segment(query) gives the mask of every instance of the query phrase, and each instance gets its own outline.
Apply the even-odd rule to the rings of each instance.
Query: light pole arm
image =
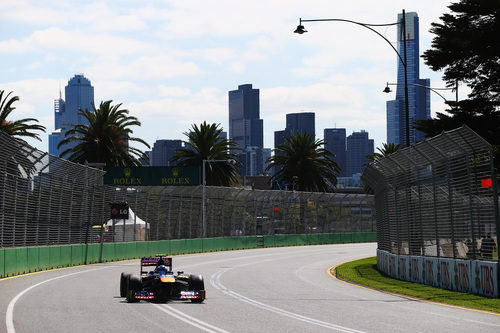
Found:
[[[425,88],[435,93],[439,96],[446,102],[450,101],[446,99],[442,94],[437,91],[440,90],[447,90],[458,91],[458,83],[457,86],[454,88],[435,88],[419,84],[413,83],[408,83],[408,85],[416,86]],[[392,83],[387,83],[387,86],[392,85],[400,86],[404,84]],[[456,102],[458,102],[458,93],[456,96]]]
[[[302,22],[322,22],[333,21],[353,23],[354,24],[359,25],[368,29],[375,33],[386,41],[390,46],[396,53],[398,55],[399,59],[404,66],[406,66],[406,64],[404,60],[401,55],[390,41],[375,29],[371,28],[373,26],[391,26],[400,24],[399,22],[384,24],[368,24],[350,20],[344,19],[303,19],[299,18],[300,25],[302,25]]]

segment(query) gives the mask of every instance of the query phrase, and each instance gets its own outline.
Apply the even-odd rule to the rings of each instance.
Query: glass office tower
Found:
[[[362,174],[366,166],[369,162],[368,155],[374,154],[374,140],[369,138],[368,132],[362,130],[359,132],[354,132],[347,137],[347,176],[350,177],[355,174]]]
[[[173,166],[177,165],[177,162],[171,162],[172,159],[176,154],[177,149],[182,148],[182,140],[156,140],[153,146],[151,156],[151,163],[150,161],[151,166]]]
[[[408,92],[409,112],[410,144],[423,140],[425,136],[422,132],[415,130],[413,124],[414,120],[422,120],[430,118],[430,90],[416,85],[430,86],[430,79],[420,79],[419,66],[419,19],[416,12],[406,13],[406,27],[407,71]],[[403,147],[406,146],[405,105],[404,78],[404,67],[398,57],[398,70],[396,92],[396,99],[391,101],[387,101],[387,143],[392,143],[399,144]],[[402,25],[398,25],[398,51],[404,60],[404,42]],[[398,14],[398,22],[402,22],[402,14]]]
[[[71,147],[76,145],[76,143],[66,145],[60,148],[57,148],[58,144],[65,136],[66,131],[70,129],[72,125],[85,124],[86,120],[83,116],[79,115],[79,109],[86,110],[84,109],[93,110],[92,105],[94,101],[94,89],[89,80],[82,75],[78,74],[69,80],[68,84],[65,88],[65,96],[66,100],[64,101],[61,96],[55,101],[54,108],[54,124],[55,130],[49,136],[49,153],[58,156],[63,151]]]
[[[242,149],[238,156],[243,165],[239,171],[240,175],[259,175],[263,173],[263,121],[260,117],[260,108],[259,89],[253,89],[251,84],[238,85],[238,90],[229,91],[229,139],[237,143],[237,146]]]
[[[324,134],[325,148],[327,149],[335,155],[334,161],[338,164],[341,169],[339,177],[347,177],[347,168],[346,145],[346,128],[324,128]]]

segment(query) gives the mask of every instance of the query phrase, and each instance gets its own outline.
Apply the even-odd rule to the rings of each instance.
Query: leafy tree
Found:
[[[497,167],[500,163],[500,70],[500,0],[461,0],[448,6],[452,13],[442,14],[440,23],[432,23],[431,33],[436,35],[432,42],[432,48],[424,52],[423,57],[426,64],[436,71],[443,71],[443,78],[451,88],[458,81],[466,83],[472,90],[467,99],[457,102],[447,102],[450,108],[444,113],[437,113],[436,118],[416,122],[416,128],[424,132],[429,137],[439,134],[444,130],[450,130],[466,124],[485,139],[496,147],[495,156]]]
[[[384,143],[383,142],[382,147],[378,147],[377,150],[379,152],[376,152],[367,156],[367,157],[370,161],[374,161],[381,158],[385,157],[391,154],[396,152],[400,147],[400,145],[398,144],[390,143],[388,144]]]
[[[172,159],[172,162],[178,162],[178,166],[197,166],[202,167],[203,160],[224,160],[229,162],[208,162],[205,164],[206,168],[206,184],[210,186],[231,186],[239,184],[237,169],[241,164],[236,158],[237,144],[234,142],[221,137],[222,128],[218,128],[220,124],[207,124],[205,120],[201,125],[192,124],[192,131],[183,133],[187,136],[188,141],[183,141],[185,147],[177,149],[175,155]]]
[[[147,148],[151,148],[144,140],[129,136],[134,132],[129,128],[132,126],[140,126],[141,124],[136,117],[129,116],[129,111],[125,109],[120,109],[121,103],[113,106],[111,100],[100,102],[99,109],[92,104],[93,111],[79,109],[79,114],[86,118],[88,124],[73,125],[71,129],[66,132],[65,137],[58,145],[58,148],[67,144],[76,143],[76,145],[65,149],[60,155],[63,157],[68,156],[69,160],[80,163],[91,162],[97,162],[104,163],[108,166],[140,166],[141,164],[138,158],[143,158],[147,159],[147,157],[141,150],[129,146],[129,141],[135,141],[145,145]]]
[[[333,190],[337,183],[337,176],[340,171],[339,165],[331,159],[336,156],[328,150],[324,148],[324,140],[315,140],[314,135],[298,133],[285,138],[285,142],[274,149],[274,155],[267,159],[268,165],[266,171],[276,166],[281,168],[278,172],[272,176],[272,180],[275,181],[296,184],[296,189],[300,191],[329,192]]]
[[[33,118],[28,118],[12,121],[6,120],[15,109],[13,103],[19,100],[19,96],[14,96],[10,97],[11,92],[4,96],[5,92],[4,90],[0,90],[0,129],[6,133],[12,136],[24,137],[28,137],[35,138],[41,141],[38,133],[32,131],[40,131],[45,132],[45,127],[35,123],[38,123],[38,120]]]

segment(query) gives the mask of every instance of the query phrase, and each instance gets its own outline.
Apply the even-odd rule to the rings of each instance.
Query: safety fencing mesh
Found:
[[[493,163],[492,147],[466,125],[398,151],[369,165],[365,170],[362,177],[363,181],[375,191],[378,248],[394,254],[465,259],[491,260],[498,258],[497,235],[499,224],[497,185]]]
[[[0,248],[96,242],[116,242],[140,240],[159,240],[187,238],[304,233],[369,232],[375,230],[375,212],[373,196],[356,194],[294,192],[290,191],[253,190],[241,188],[206,187],[200,186],[168,186],[132,187],[104,185],[102,170],[70,162],[37,150],[21,140],[11,137],[0,131]],[[130,206],[129,219],[110,219],[110,204],[125,202]]]

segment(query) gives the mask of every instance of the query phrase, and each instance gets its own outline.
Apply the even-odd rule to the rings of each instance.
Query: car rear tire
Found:
[[[188,288],[189,290],[198,291],[203,291],[203,294],[205,290],[203,277],[200,275],[190,275],[189,277],[188,284]],[[203,302],[205,298],[203,297],[204,298],[192,299],[191,298],[191,302],[196,303],[201,303]]]
[[[135,293],[136,291],[140,291],[142,288],[141,280],[140,277],[133,275],[128,275],[127,278],[127,295],[126,293],[127,302],[131,303],[134,302],[138,302],[139,300],[135,298]]]
[[[127,293],[127,281],[128,277],[132,274],[122,272],[121,274],[120,281],[120,297],[126,297]]]

